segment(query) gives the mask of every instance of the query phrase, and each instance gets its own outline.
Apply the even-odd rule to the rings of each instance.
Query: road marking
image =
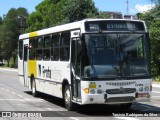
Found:
[[[4,90],[6,89],[2,88],[0,89]]]
[[[16,96],[23,98],[23,96],[19,95]]]
[[[5,91],[9,92],[11,91],[7,90]]]
[[[51,108],[46,108],[47,110],[52,111],[54,110]]]
[[[152,87],[160,88],[160,85],[158,84],[152,84]]]
[[[0,68],[0,70],[5,71],[9,71],[18,72],[18,69],[12,69]]]
[[[0,99],[0,101],[19,101],[26,102],[26,100],[24,99]],[[28,101],[40,101],[42,100],[36,99],[28,99]]]
[[[154,93],[160,93],[159,91],[151,91]]]
[[[10,92],[15,95],[17,93],[14,92]]]
[[[69,117],[74,120],[78,120],[80,119],[73,117]]]
[[[129,117],[116,117],[114,118],[125,120],[138,120],[140,119]]]
[[[25,101],[22,99],[0,99],[0,101]]]
[[[29,101],[43,101],[43,99],[32,99],[24,98],[24,100]]]

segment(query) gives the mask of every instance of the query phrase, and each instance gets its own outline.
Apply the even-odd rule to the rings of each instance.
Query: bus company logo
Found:
[[[122,87],[120,87],[120,91],[123,92],[124,90],[124,88]]]

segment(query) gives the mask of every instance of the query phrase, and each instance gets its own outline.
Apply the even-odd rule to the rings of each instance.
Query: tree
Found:
[[[160,53],[159,55],[160,51],[160,35],[159,37],[160,31],[160,6],[156,6],[156,7],[150,10],[150,11],[139,15],[140,17],[140,19],[144,20],[146,23],[149,31],[151,44],[151,57],[152,73],[154,77],[155,77],[160,75]]]
[[[3,65],[3,57],[1,53],[2,53],[1,47],[2,41],[1,37],[2,29],[1,28],[2,24],[3,20],[2,22],[2,17],[0,17],[0,61]]]
[[[36,11],[31,14],[27,20],[28,25],[29,27],[27,30],[27,32],[34,31],[44,28],[46,28],[54,26],[59,25],[76,21],[88,18],[100,18],[100,17],[104,18],[109,16],[99,11],[98,10],[95,6],[93,1],[91,0],[45,0],[37,6],[36,7]]]
[[[2,23],[2,17],[0,17],[0,26]]]
[[[57,7],[57,4],[61,1],[59,0],[45,0],[43,1],[37,6],[36,7],[36,12],[31,13],[28,19],[27,18],[27,23],[29,27],[28,28],[26,31],[28,32],[30,31],[34,31],[44,28],[49,27],[53,25],[55,25],[55,21],[59,21],[61,15],[57,13],[60,12],[57,10],[61,9]]]
[[[160,0],[150,0],[150,1],[155,3],[156,4],[160,4]]]
[[[91,14],[98,15],[98,10],[99,9],[95,8],[95,6],[92,0],[69,0],[67,1],[65,0],[60,1],[64,3],[64,5],[62,7],[62,14],[63,12],[66,20],[67,18],[68,22],[72,22],[84,19],[88,17],[88,14],[93,13]]]
[[[18,46],[18,38],[21,32],[21,27],[23,27],[21,22],[22,22],[19,18],[20,16],[27,17],[28,17],[28,13],[26,9],[25,8],[21,8],[15,9],[16,8],[11,8],[8,12],[6,16],[4,17],[3,22],[3,23],[0,28],[0,32],[1,48],[1,55],[7,60],[8,64],[9,67],[9,62],[11,57],[12,57],[13,53],[11,52],[16,51],[16,50]],[[14,65],[15,63],[15,59],[16,59],[14,56],[13,60],[14,58]]]

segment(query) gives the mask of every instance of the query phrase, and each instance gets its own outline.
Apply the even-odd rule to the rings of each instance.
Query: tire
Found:
[[[69,85],[66,85],[64,91],[64,100],[65,106],[68,111],[72,111],[74,108],[74,106],[71,99],[72,99],[72,96]]]
[[[36,83],[34,78],[32,81],[32,95],[35,97],[39,96],[38,95],[38,93],[36,89]]]

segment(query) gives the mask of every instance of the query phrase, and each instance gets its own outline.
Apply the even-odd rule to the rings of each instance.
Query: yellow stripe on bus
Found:
[[[32,32],[30,33],[29,34],[29,38],[38,36],[38,32]]]
[[[29,60],[28,63],[28,74],[30,77],[33,73],[34,77],[37,77],[37,73],[36,64],[36,60]]]

